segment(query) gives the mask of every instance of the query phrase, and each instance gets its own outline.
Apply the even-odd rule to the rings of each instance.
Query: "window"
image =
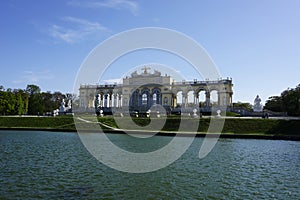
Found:
[[[145,105],[147,104],[147,94],[144,93],[142,96],[142,104]]]
[[[152,90],[152,95],[153,93],[152,98],[152,100],[154,105],[157,104],[161,104],[161,93],[160,89],[156,88]]]
[[[155,92],[153,95],[153,103],[156,104],[157,102],[157,94]]]

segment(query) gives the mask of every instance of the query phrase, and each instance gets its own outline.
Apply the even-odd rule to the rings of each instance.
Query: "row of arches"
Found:
[[[180,91],[176,93],[176,106],[182,106],[189,107],[193,106],[197,104],[201,107],[211,106],[212,104],[217,105],[219,101],[219,95],[217,90],[210,91],[210,92],[202,90],[197,92],[191,91],[186,92],[188,93],[183,93],[183,91]]]
[[[131,110],[142,109],[148,109],[153,105],[159,104],[162,105],[162,96],[161,89],[157,88],[155,88],[151,90],[147,88],[142,88],[144,89],[135,89],[132,94],[130,98],[129,106]]]
[[[183,91],[179,91],[171,96],[173,97],[171,106],[176,107],[176,106],[185,107],[194,107],[192,106],[208,107],[212,105],[222,105],[226,104],[226,99],[221,99],[218,91],[214,90],[209,92],[203,90],[198,92],[190,91],[184,93]],[[129,107],[134,108],[132,109],[143,107],[146,109],[156,104],[165,105],[169,103],[167,98],[162,98],[162,94],[160,89],[156,88],[151,90],[147,88],[142,89],[137,89],[133,91],[130,97],[129,102]],[[94,107],[122,107],[123,99],[121,94],[117,93],[99,93],[95,95],[94,102]]]
[[[232,88],[232,83],[231,79],[224,80],[208,81],[180,82],[176,82],[169,80],[160,79],[156,80],[155,84],[149,84],[145,83],[144,85],[136,87],[146,78],[144,77],[140,80],[138,76],[131,79],[124,79],[124,83],[119,85],[82,85],[80,88],[80,107],[85,108],[91,108],[96,106],[101,107],[117,107],[122,109],[130,107],[131,108],[148,108],[155,104],[159,104],[165,107],[175,108],[178,105],[182,107],[204,107],[208,108],[213,105],[224,107],[232,105],[232,97],[233,93]],[[135,84],[135,78],[138,80],[136,80],[139,84]]]

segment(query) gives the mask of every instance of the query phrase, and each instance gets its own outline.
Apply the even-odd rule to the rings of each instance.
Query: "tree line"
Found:
[[[76,96],[68,93],[63,95],[61,92],[55,92],[53,93],[49,91],[45,92],[41,92],[40,86],[35,85],[27,85],[26,89],[9,89],[11,88],[6,89],[2,86],[0,86],[0,115],[42,115],[48,113],[52,113],[54,110],[59,108],[63,99],[74,101]]]
[[[285,112],[290,116],[300,116],[300,84],[295,88],[287,88],[289,89],[283,91],[280,96],[271,96],[266,102],[264,108],[265,109],[277,112]]]

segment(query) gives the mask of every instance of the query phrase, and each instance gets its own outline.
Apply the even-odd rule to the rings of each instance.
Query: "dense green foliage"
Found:
[[[60,92],[56,92],[52,93],[48,91],[46,92],[41,92],[40,86],[32,85],[27,85],[26,90],[18,89],[13,90],[9,89],[4,90],[4,86],[0,86],[0,115],[23,115],[27,114],[32,115],[43,115],[47,113],[52,113],[56,109],[60,107],[62,99],[69,99],[74,100],[74,95],[68,94],[63,94]]]
[[[7,89],[5,92],[3,88],[0,91],[0,115],[21,115],[27,113],[28,109],[28,94],[23,90],[15,90]]]
[[[280,96],[273,96],[271,97],[267,100],[265,105],[264,108],[265,109],[277,112],[287,112],[288,115],[293,116],[300,116],[300,83],[296,88],[288,89],[282,92]]]
[[[250,103],[236,102],[238,103],[233,103],[233,108],[241,108],[249,111],[253,111],[252,106]]]

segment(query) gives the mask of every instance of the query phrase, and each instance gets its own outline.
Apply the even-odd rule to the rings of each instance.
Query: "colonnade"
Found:
[[[122,95],[118,93],[99,93],[95,95],[94,104],[95,107],[102,107],[109,108],[113,107],[118,108],[122,107]]]
[[[206,107],[211,107],[211,105],[212,103],[216,103],[217,106],[228,106],[232,105],[232,94],[229,94],[224,92],[220,92],[215,90],[211,91],[207,91],[201,90],[203,91],[185,91],[187,92],[182,91],[178,91],[175,96],[174,94],[173,97],[173,105],[175,105],[175,106],[179,104],[182,106],[180,107],[191,107],[191,105],[194,107],[200,107],[200,103],[201,103],[205,104],[201,106]],[[216,102],[212,102],[211,100],[211,93],[215,91],[217,94],[217,98]],[[203,101],[200,102],[200,92],[204,92],[205,96]],[[181,103],[178,102],[178,98],[182,99],[181,100]],[[192,102],[188,100],[192,98]],[[178,94],[181,93],[181,95]]]
[[[172,108],[179,106],[184,108],[193,107],[200,107],[209,109],[212,105],[222,107],[227,107],[232,105],[232,97],[233,93],[232,89],[233,85],[231,79],[223,79],[215,81],[204,81],[182,82],[173,82],[161,84],[141,84],[140,86],[136,86],[134,80],[140,78],[133,76],[132,78],[124,79],[123,84],[117,85],[81,85],[80,90],[80,108],[85,109],[89,109],[97,107],[110,108],[123,108],[128,107],[131,109],[143,110],[149,108],[154,104],[158,104]],[[217,98],[213,103],[211,97],[214,90],[217,94]],[[204,92],[204,99],[200,100],[200,93]],[[148,75],[145,75],[141,77],[148,81]],[[168,77],[164,77],[156,76],[160,78],[170,78]],[[149,74],[149,79],[153,76]],[[177,94],[181,92],[181,96]]]

